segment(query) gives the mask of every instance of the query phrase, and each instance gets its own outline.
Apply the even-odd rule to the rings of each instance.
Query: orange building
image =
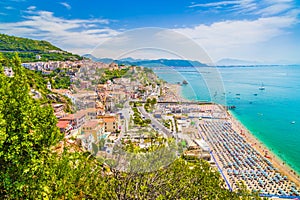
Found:
[[[96,143],[99,141],[101,136],[104,132],[104,126],[102,120],[92,119],[94,120],[87,121],[82,127],[82,134],[92,134]]]
[[[103,120],[105,132],[119,132],[120,130],[119,124],[120,118],[119,120],[119,115],[105,115],[103,116],[99,116],[101,117],[99,118]]]

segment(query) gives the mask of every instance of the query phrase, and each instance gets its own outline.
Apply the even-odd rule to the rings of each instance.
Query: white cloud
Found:
[[[292,0],[262,0],[259,4],[253,0],[224,1],[216,3],[198,4],[194,4],[190,7],[209,7],[230,6],[230,9],[239,12],[251,12],[259,16],[249,20],[231,20],[221,21],[209,24],[200,24],[190,28],[179,28],[171,29],[187,36],[192,39],[201,46],[204,47],[213,60],[219,59],[225,56],[236,55],[242,55],[243,52],[255,49],[255,47],[270,41],[276,37],[286,34],[288,34],[287,29],[296,23],[299,12],[291,7]],[[111,21],[104,19],[66,19],[55,16],[52,12],[44,11],[37,11],[35,6],[31,6],[26,9],[23,21],[11,23],[0,22],[0,31],[7,34],[46,40],[66,50],[81,54],[88,53],[96,46],[100,43],[122,32],[108,27]],[[114,41],[119,45],[123,43],[127,44],[129,42],[122,38],[117,37]],[[114,44],[110,43],[106,45],[110,48],[112,55],[117,54],[117,50],[111,48]],[[134,44],[138,38],[134,37],[129,47]],[[165,41],[172,39],[170,35],[166,35]],[[152,40],[149,40],[148,46],[152,46]],[[182,40],[176,40],[177,43]],[[163,39],[160,43],[164,43]],[[142,35],[143,39],[146,36]],[[281,14],[276,16],[279,12]],[[173,44],[178,45],[178,43]]]
[[[63,2],[59,3],[69,10],[71,9],[71,8],[70,4],[69,4],[65,2]]]
[[[264,16],[274,16],[280,14],[284,14],[292,10],[296,10],[294,4],[294,2],[290,0],[276,0],[272,1],[268,0],[264,0],[263,3],[263,4],[260,9],[255,12],[256,14]]]
[[[293,0],[265,0],[265,2],[272,3],[291,3],[295,1]]]
[[[232,6],[233,7],[228,8],[229,11],[234,12],[237,14],[243,14],[250,13],[254,11],[259,9],[259,5],[254,1],[256,0],[241,0],[238,2],[240,3]]]
[[[206,3],[200,4],[193,4],[189,6],[190,8],[197,7],[210,7],[221,6],[232,5],[236,4],[240,4],[240,1],[221,1],[219,2]]]
[[[24,20],[16,23],[0,23],[0,32],[18,36],[29,37],[36,39],[41,39],[49,41],[62,48],[77,53],[82,54],[91,52],[98,44],[119,34],[121,32],[108,27],[110,21],[105,19],[73,19],[69,20],[62,18],[56,17],[52,12],[44,11],[27,10]],[[298,21],[295,16],[285,15],[287,16],[267,17],[262,17],[252,20],[230,20],[212,23],[208,25],[200,24],[191,28],[180,28],[172,29],[194,40],[199,46],[204,48],[214,61],[223,57],[223,56],[236,55],[243,50],[269,41],[278,36],[288,34],[285,30]],[[166,39],[159,42],[161,43],[170,40],[172,35],[168,34]],[[131,43],[127,46],[133,45],[137,39],[136,35]],[[182,40],[178,40],[175,41],[177,46]],[[122,42],[115,39],[119,46]],[[108,49],[115,44],[109,43]],[[148,46],[152,45],[150,39]],[[114,49],[110,54],[116,53]]]
[[[36,6],[29,6],[27,9],[27,10],[32,11],[36,9]]]
[[[208,8],[223,11],[233,12],[237,14],[250,14],[262,16],[273,16],[287,12],[292,9],[295,9],[294,0],[234,0],[230,1],[223,1],[208,3],[197,4],[193,4],[188,7],[193,8]]]
[[[196,41],[198,44],[203,46],[214,60],[217,60],[223,57],[238,57],[245,59],[260,57],[262,60],[265,57],[271,57],[267,50],[260,49],[267,44],[274,49],[278,49],[278,46],[284,46],[284,43],[278,44],[275,38],[279,38],[289,34],[288,29],[299,22],[298,16],[300,12],[295,4],[295,0],[231,0],[218,2],[202,4],[193,4],[189,7],[193,7],[196,9],[207,9],[220,12],[226,12],[239,17],[239,20],[231,20],[215,22],[209,25],[198,25],[191,28],[185,28],[177,29],[178,31],[187,35]],[[278,56],[289,56],[288,53],[280,53],[276,52]],[[249,19],[249,16],[253,16],[251,20],[241,20],[244,19]],[[266,53],[256,53],[264,51]],[[268,51],[271,52],[272,48]]]
[[[188,28],[174,29],[177,31],[194,39],[197,43],[205,48],[213,58],[215,60],[221,58],[225,55],[236,52],[244,48],[257,45],[261,43],[269,41],[276,37],[284,34],[288,34],[285,29],[293,25],[297,20],[292,17],[287,16],[283,17],[269,17],[261,18],[254,20],[232,20],[220,22],[213,23],[209,25],[199,25],[192,28]]]
[[[276,5],[272,5],[258,11],[257,14],[261,14],[263,16],[270,16],[275,15],[279,13],[284,12],[290,9],[291,7],[290,5],[286,4],[274,4]]]
[[[0,23],[0,32],[12,35],[20,36],[25,37],[30,37],[34,39],[41,39],[49,41],[62,48],[77,53],[87,53],[87,49],[91,50],[98,44],[105,39],[117,34],[118,32],[112,29],[106,27],[109,21],[105,19],[76,19],[68,20],[63,18],[55,17],[52,12],[44,11],[31,11],[33,10],[27,12],[27,15],[25,16],[23,21],[12,23]]]

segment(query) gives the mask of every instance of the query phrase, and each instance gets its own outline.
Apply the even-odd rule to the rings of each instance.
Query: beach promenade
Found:
[[[246,141],[250,144],[262,155],[263,155],[268,158],[277,169],[284,175],[288,177],[288,179],[296,183],[297,187],[300,187],[300,177],[290,166],[286,165],[284,161],[283,161],[274,154],[273,154],[271,150],[269,149],[256,138],[234,117],[229,113],[228,112],[228,116],[229,116],[232,123],[232,126],[235,131],[239,133],[242,133],[242,135]]]
[[[298,175],[287,165],[274,154],[256,138],[229,112],[222,106],[217,104],[216,104],[209,104],[205,105],[193,105],[196,107],[200,106],[200,116],[198,129],[199,137],[203,138],[210,146],[212,158],[214,159],[222,176],[225,180],[228,187],[233,190],[237,190],[242,182],[247,188],[251,191],[259,192],[261,195],[270,197],[274,196],[281,197],[300,197],[300,180]],[[181,96],[181,88],[179,85],[169,84],[169,94],[165,97],[166,99],[179,102],[189,101]]]
[[[228,183],[230,188],[234,190],[238,189],[241,182],[245,184],[249,190],[258,192],[263,195],[270,196],[274,195],[281,196],[299,196],[300,194],[298,176],[293,173],[290,168],[277,158],[266,148],[229,113],[224,109],[218,105],[212,105],[208,106],[203,106],[203,112],[210,113],[211,117],[200,120],[199,125],[199,133],[200,137],[204,138],[211,148],[211,152],[216,161],[220,171]],[[224,118],[217,118],[213,116],[227,116]]]

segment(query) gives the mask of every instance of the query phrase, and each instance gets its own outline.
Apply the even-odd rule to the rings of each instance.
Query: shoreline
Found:
[[[300,187],[300,174],[299,174],[290,166],[277,155],[272,151],[262,142],[253,134],[251,132],[233,113],[228,111],[224,111],[227,115],[232,123],[232,127],[237,133],[241,133],[242,130],[243,135],[241,135],[245,140],[248,144],[249,144],[258,152],[264,157],[268,159],[273,165],[281,173],[298,186],[296,187]],[[193,101],[186,98],[182,95],[182,86],[177,84],[167,83],[171,90],[178,100],[183,101]],[[224,106],[217,104],[216,104],[222,107]],[[267,155],[268,157],[264,156]]]
[[[171,83],[166,83],[169,88],[171,92],[174,96],[178,102],[192,102],[192,101],[186,98],[182,95],[182,86],[177,84]]]
[[[284,161],[280,158],[272,151],[262,142],[251,133],[249,129],[244,126],[232,113],[227,111],[228,116],[229,116],[233,126],[233,129],[239,133],[242,131],[243,135],[242,136],[252,147],[262,155],[264,156],[266,151],[269,157],[268,160],[273,164],[275,168],[277,168],[279,172],[288,177],[288,179],[292,181],[299,187],[300,187],[300,175],[290,166]]]

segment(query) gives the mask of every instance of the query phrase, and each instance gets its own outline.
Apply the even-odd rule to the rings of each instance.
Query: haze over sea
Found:
[[[233,115],[245,125],[249,131],[270,149],[280,158],[287,163],[296,171],[300,174],[300,66],[254,66],[248,67],[244,66],[238,67],[218,67],[224,85],[227,105],[235,105],[236,109],[232,110]],[[191,67],[177,67],[172,69],[160,68],[153,68],[156,74],[161,78],[171,83],[181,82],[186,79],[189,84],[182,87],[182,95],[186,98],[192,100],[211,100],[208,90],[201,74],[210,72],[206,67],[197,68]],[[263,82],[265,90],[258,90]]]

